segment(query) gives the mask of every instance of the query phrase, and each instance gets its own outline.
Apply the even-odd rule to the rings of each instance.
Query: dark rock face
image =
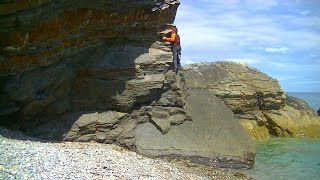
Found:
[[[74,141],[94,141],[104,143],[115,143],[146,155],[159,156],[166,155],[188,158],[192,160],[203,159],[202,163],[218,166],[231,167],[252,167],[255,151],[250,139],[243,131],[230,110],[205,90],[197,90],[190,86],[186,86],[183,74],[176,75],[168,70],[172,63],[170,48],[164,43],[159,41],[165,24],[173,22],[179,2],[174,0],[117,1],[87,0],[37,1],[33,0],[7,1],[0,4],[0,14],[0,125],[21,130],[31,135],[46,139]],[[201,109],[203,104],[209,107]]]
[[[166,23],[172,23],[178,6],[178,2],[173,0],[161,0],[156,2],[151,0],[141,1],[136,0],[132,1],[126,0],[120,2],[115,0],[108,1],[96,0],[91,1],[83,0],[67,0],[57,1],[53,0],[43,1],[38,1],[34,0],[28,1],[23,0],[21,1],[9,1],[1,4],[1,15],[0,24],[1,42],[0,46],[1,52],[1,61],[0,68],[1,75],[15,75],[43,67],[62,61],[67,62],[71,60],[66,58],[82,53],[84,63],[94,55],[96,59],[108,56],[105,49],[109,49],[115,54],[109,54],[110,59],[115,59],[110,56],[114,56],[123,59],[112,62],[106,62],[105,66],[109,65],[113,66],[117,64],[122,66],[132,64],[131,60],[126,59],[126,54],[116,54],[127,46],[142,47],[148,47],[155,42],[157,35],[160,26]],[[139,55],[147,49],[136,49],[135,54],[129,54],[132,56]],[[83,52],[90,49],[94,49],[95,54]],[[98,51],[96,47],[102,47]]]
[[[166,71],[170,55],[168,48],[157,43],[158,33],[164,24],[173,22],[179,2],[171,0],[155,1],[103,1],[99,0],[87,1],[83,0],[59,1],[48,0],[50,1],[9,1],[1,4],[0,31],[1,35],[0,52],[0,87],[1,95],[0,110],[0,122],[5,123],[6,119],[11,119],[23,120],[34,120],[44,116],[61,114],[66,112],[113,109],[129,112],[133,110],[137,104],[148,102],[155,93],[155,89],[160,89],[162,85],[161,74]],[[148,77],[143,80],[136,79],[145,75]]]
[[[196,87],[204,88],[221,99],[235,114],[247,131],[254,137],[258,139],[264,139],[270,137],[270,135],[279,136],[286,136],[293,137],[297,136],[320,137],[320,120],[305,102],[292,97],[286,97],[277,81],[264,74],[257,70],[242,64],[227,62],[216,62],[218,63],[196,64],[190,65],[187,69],[185,76],[189,79],[186,83]]]
[[[134,146],[132,131],[138,123],[154,119],[149,113],[153,101],[160,99],[159,106],[171,106],[182,109],[179,112],[180,118],[176,123],[183,123],[184,119],[188,119],[182,108],[184,104],[181,99],[174,99],[177,93],[170,90],[172,82],[167,76],[168,68],[172,61],[170,50],[165,44],[157,41],[160,36],[159,32],[165,29],[163,25],[173,22],[179,2],[173,0],[151,1],[103,1],[99,0],[89,1],[82,0],[64,1],[53,1],[12,1],[1,4],[2,14],[0,21],[1,42],[0,47],[2,59],[0,63],[1,74],[1,108],[0,121],[2,125],[21,129],[31,134],[47,139],[54,139],[74,141],[89,141],[94,140],[99,142],[116,143],[129,147]],[[161,98],[162,93],[166,93],[166,98]]]

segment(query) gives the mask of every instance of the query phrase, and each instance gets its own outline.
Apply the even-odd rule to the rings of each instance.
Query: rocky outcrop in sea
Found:
[[[188,66],[185,75],[186,79],[190,79],[185,83],[197,87],[206,89],[216,96],[228,106],[232,110],[243,126],[251,136],[257,139],[265,139],[272,136],[281,137],[320,137],[320,119],[312,108],[304,101],[290,96],[287,96],[281,88],[277,80],[272,78],[256,69],[244,64],[229,62],[218,62],[212,63],[193,64]]]

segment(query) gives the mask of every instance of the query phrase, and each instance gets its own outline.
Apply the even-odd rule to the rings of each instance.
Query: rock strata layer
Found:
[[[197,87],[205,88],[225,103],[235,114],[250,135],[257,139],[264,139],[271,136],[290,137],[320,137],[320,120],[314,111],[304,101],[291,97],[287,97],[276,80],[253,68],[243,64],[228,62],[218,62],[212,63],[195,64],[188,66],[185,75],[188,80],[186,83]]]
[[[136,108],[137,104],[148,102],[148,97],[155,96],[153,88],[161,88],[163,79],[163,73],[167,68],[170,57],[169,48],[156,41],[164,24],[173,22],[179,2],[171,0],[156,1],[106,1],[98,0],[88,1],[84,0],[50,1],[8,1],[1,3],[0,32],[0,89],[1,93],[0,114],[1,124],[6,123],[12,124],[14,120],[30,120],[34,121],[40,117],[61,114],[68,112],[111,109],[128,112]],[[4,122],[9,118],[11,122]]]

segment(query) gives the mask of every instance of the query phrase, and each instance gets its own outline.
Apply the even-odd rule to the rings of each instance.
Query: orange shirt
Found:
[[[166,38],[165,40],[170,42],[174,42],[176,37],[176,33],[174,32],[173,31],[170,38]]]

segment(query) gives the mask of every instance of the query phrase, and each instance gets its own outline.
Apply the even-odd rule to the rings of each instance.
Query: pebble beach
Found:
[[[229,170],[193,164],[188,162],[177,160],[158,158],[149,158],[115,145],[94,143],[66,142],[48,142],[35,139],[25,136],[22,133],[9,131],[9,130],[0,128],[0,179],[17,179],[21,180],[42,179],[74,179],[78,180],[99,179],[249,179],[243,173]]]

